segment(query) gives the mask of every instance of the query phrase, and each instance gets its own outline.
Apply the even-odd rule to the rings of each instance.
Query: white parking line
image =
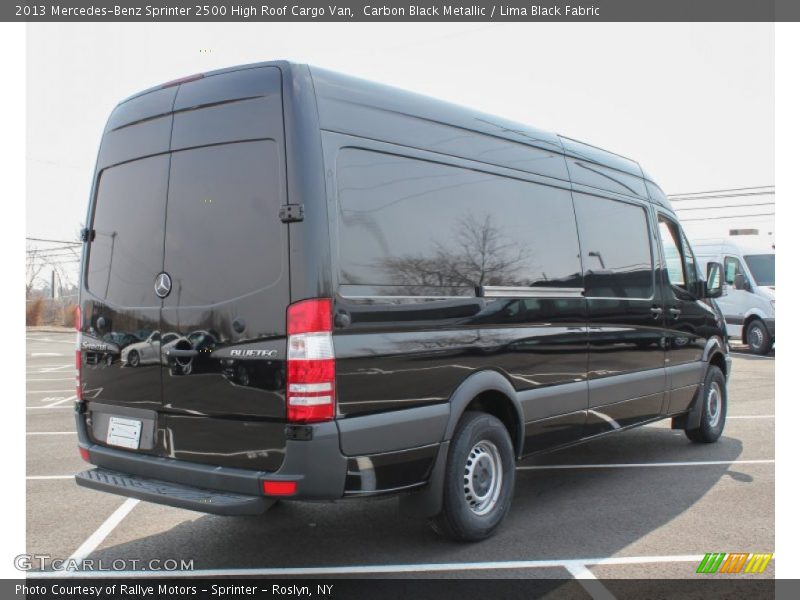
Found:
[[[74,395],[67,397],[60,399],[50,404],[45,405],[44,408],[51,408],[56,407],[66,402],[75,400],[78,398]]]
[[[661,462],[661,463],[652,462],[648,463],[623,463],[615,464],[611,463],[601,464],[550,465],[540,465],[518,466],[516,470],[552,470],[575,469],[604,469],[627,468],[668,467],[691,466],[729,465],[742,464],[774,464],[775,459],[756,459],[752,460],[714,461]]]
[[[51,393],[57,393],[70,392],[74,390],[72,389],[62,389],[60,390],[28,390],[27,389],[26,394]]]
[[[743,415],[727,416],[726,419],[774,419],[776,415]]]
[[[41,374],[53,372],[73,367],[74,369],[74,365],[67,363],[68,364],[54,365],[44,365],[26,369],[26,373],[30,374],[32,373]]]
[[[68,355],[62,353],[42,352],[41,352],[30,353],[30,357],[57,357],[66,356]]]
[[[65,378],[26,378],[26,381],[30,382],[51,381],[60,381],[73,380],[76,378],[72,377],[67,377]]]
[[[65,406],[57,405],[59,406],[48,405],[43,406],[26,406],[26,410],[33,410],[56,409],[67,409],[74,410],[73,406]]]
[[[762,356],[741,352],[733,351],[729,353],[734,356],[742,356],[754,359],[774,361],[776,357],[770,356]]]
[[[564,568],[573,576],[594,600],[615,600],[615,597],[609,591],[595,576],[588,568],[586,564],[579,561],[569,561],[564,564]]]
[[[101,525],[91,536],[84,541],[81,545],[69,558],[69,562],[83,560],[94,551],[135,506],[139,503],[139,499],[127,498]],[[65,574],[62,570],[60,573]]]
[[[75,475],[53,475],[49,476],[26,476],[26,480],[57,480],[74,479]]]
[[[456,563],[435,563],[380,565],[360,565],[320,567],[256,568],[203,569],[179,571],[93,571],[90,576],[99,578],[130,577],[234,577],[340,575],[446,572],[456,572],[476,570],[504,570],[542,568],[577,568],[578,566],[647,564],[658,563],[689,562],[700,562],[704,555],[664,555],[659,556],[606,557],[594,558],[478,562]],[[56,578],[68,576],[77,577],[86,576],[86,572],[41,571],[27,573],[27,578]]]
[[[26,435],[76,435],[76,431],[58,431],[56,432],[26,432]]]

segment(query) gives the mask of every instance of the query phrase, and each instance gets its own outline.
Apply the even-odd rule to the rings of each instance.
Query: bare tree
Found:
[[[481,220],[470,214],[455,225],[449,244],[436,241],[433,256],[413,255],[384,259],[381,265],[390,272],[396,285],[408,287],[432,287],[449,289],[455,295],[458,288],[505,284],[526,285],[517,281],[518,272],[528,256],[527,248],[507,238],[498,226],[493,223],[491,215],[487,215]]]
[[[45,265],[41,259],[39,250],[28,243],[26,250],[26,300],[30,300],[33,289],[41,271]]]
[[[69,289],[74,286],[75,266],[80,262],[80,246],[70,243],[64,243],[64,245],[42,248],[29,244],[26,250],[26,300],[30,299],[36,288],[54,284],[49,275],[54,272],[57,285],[63,289]]]
[[[481,222],[471,214],[459,222],[455,235],[456,247],[455,251],[447,249],[441,243],[437,243],[437,253],[459,276],[463,283],[475,286],[494,285],[514,279],[522,262],[527,258],[527,249],[519,244],[507,240],[500,228],[493,224],[491,215],[487,214]]]

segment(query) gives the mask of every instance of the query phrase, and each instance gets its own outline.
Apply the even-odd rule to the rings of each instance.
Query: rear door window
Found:
[[[167,211],[165,253],[165,270],[172,276],[173,284],[169,302],[185,306],[213,304],[243,296],[267,287],[280,278],[284,262],[285,244],[281,242],[283,225],[278,217],[281,200],[278,145],[270,140],[225,144],[175,152],[172,157]]]
[[[87,289],[97,297],[112,304],[134,307],[158,306],[160,301],[153,291],[154,278],[161,271],[164,236],[164,216],[169,165],[167,154],[138,160],[105,169],[100,176],[92,226],[96,235],[89,251],[87,278]]]

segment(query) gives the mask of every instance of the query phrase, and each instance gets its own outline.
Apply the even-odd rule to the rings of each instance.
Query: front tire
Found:
[[[477,412],[466,412],[458,426],[451,444],[446,466],[442,512],[431,520],[431,525],[436,532],[457,541],[470,542],[482,540],[492,535],[508,512],[512,500],[515,478],[515,456],[509,433],[501,421],[489,414]]]
[[[685,430],[686,436],[692,441],[698,443],[712,443],[717,441],[721,435],[724,428],[727,411],[727,392],[725,376],[718,367],[712,365],[708,368],[704,384],[702,400],[702,411],[699,428]]]
[[[748,326],[746,332],[746,337],[748,346],[751,351],[756,354],[763,355],[767,354],[771,348],[772,342],[769,332],[764,322],[759,319],[754,319]]]
[[[130,367],[137,368],[140,364],[140,355],[136,350],[132,350],[128,355],[128,359],[127,362]]]

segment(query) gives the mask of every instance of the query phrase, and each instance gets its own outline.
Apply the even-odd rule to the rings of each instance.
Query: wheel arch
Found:
[[[480,410],[497,417],[506,427],[511,437],[516,458],[521,456],[524,439],[524,414],[514,388],[504,374],[494,370],[483,370],[470,375],[456,388],[450,399],[450,414],[445,431],[431,474],[428,485],[421,491],[401,497],[400,508],[402,513],[416,516],[433,517],[441,512],[447,458],[451,439],[459,422],[467,410]]]
[[[492,370],[484,370],[471,375],[460,384],[451,397],[450,402],[450,415],[445,432],[445,440],[449,441],[452,437],[458,424],[464,413],[470,410],[476,410],[490,414],[498,418],[506,427],[509,432],[517,459],[521,456],[524,437],[524,420],[522,408],[518,399],[516,391],[506,377],[498,371]]]
[[[726,353],[724,344],[721,338],[713,335],[706,343],[703,353],[702,360],[708,364],[718,366],[726,377],[728,376],[728,365],[726,359]]]

